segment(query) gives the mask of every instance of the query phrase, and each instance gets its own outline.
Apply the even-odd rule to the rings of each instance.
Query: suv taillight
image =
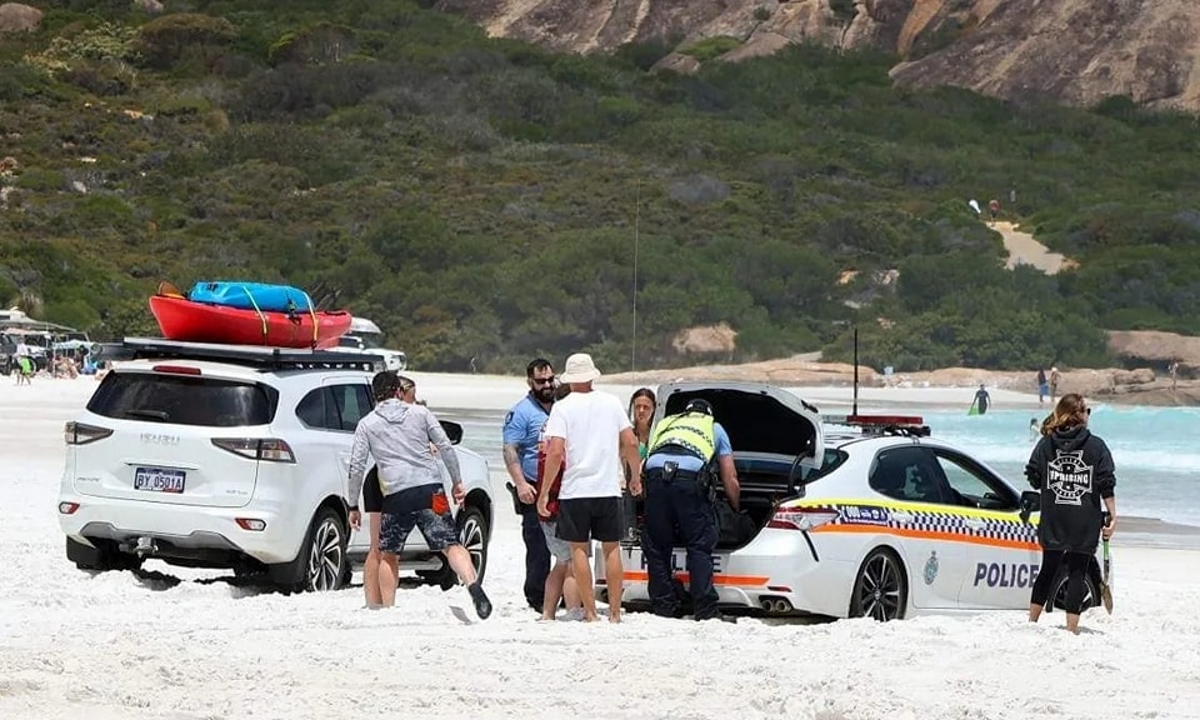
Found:
[[[113,434],[113,430],[106,428],[70,421],[64,425],[64,440],[67,445],[82,445],[106,438]]]
[[[836,520],[839,514],[836,510],[828,508],[780,507],[775,512],[769,521],[766,527],[780,529],[802,531],[808,531]]]
[[[217,447],[222,449],[250,459],[265,461],[292,463],[296,462],[294,455],[290,447],[284,440],[272,438],[214,438],[211,442]]]

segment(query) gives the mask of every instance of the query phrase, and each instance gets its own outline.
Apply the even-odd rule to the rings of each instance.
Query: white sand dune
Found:
[[[223,582],[195,582],[220,574],[158,567],[165,575],[140,580],[128,572],[88,576],[66,563],[54,508],[63,455],[60,424],[85,402],[94,381],[41,381],[19,389],[0,379],[0,543],[8,559],[0,586],[0,717],[8,720],[243,718],[325,719],[334,717],[495,718],[803,718],[834,720],[969,718],[974,720],[1200,718],[1200,618],[1193,608],[1200,591],[1200,552],[1116,545],[1116,613],[1088,612],[1081,637],[1065,633],[1060,615],[1030,626],[1018,612],[915,619],[883,625],[861,619],[818,624],[695,624],[630,614],[624,624],[538,623],[521,602],[521,544],[514,516],[499,513],[487,583],[497,608],[489,621],[475,622],[464,590],[404,589],[393,611],[363,611],[361,589],[292,597],[236,589]],[[471,407],[508,406],[520,379],[451,378],[418,373],[419,390],[435,406]]]

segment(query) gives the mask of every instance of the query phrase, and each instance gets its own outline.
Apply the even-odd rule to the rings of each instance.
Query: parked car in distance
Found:
[[[407,355],[401,351],[383,348],[381,341],[382,333],[376,324],[366,318],[354,317],[351,322],[350,331],[340,338],[337,346],[329,349],[334,351],[360,353],[380,356],[383,360],[387,369],[399,372],[407,369]]]

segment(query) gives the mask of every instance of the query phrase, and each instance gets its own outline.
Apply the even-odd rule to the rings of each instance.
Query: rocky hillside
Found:
[[[462,13],[484,26],[493,35],[526,39],[554,49],[589,53],[608,51],[626,43],[668,38],[679,45],[666,62],[676,69],[692,69],[701,61],[687,49],[706,38],[727,37],[737,41],[719,57],[732,60],[775,51],[788,44],[812,41],[844,48],[877,48],[903,59],[891,73],[898,84],[916,86],[953,85],[1020,102],[1051,100],[1089,106],[1114,94],[1127,96],[1137,103],[1200,110],[1200,4],[1193,0],[922,0],[632,0],[607,3],[568,0],[438,0],[438,9]]]

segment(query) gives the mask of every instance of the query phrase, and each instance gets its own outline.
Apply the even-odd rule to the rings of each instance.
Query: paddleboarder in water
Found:
[[[971,411],[971,414],[977,414],[981,415],[987,413],[990,403],[990,396],[982,383],[975,395]]]

